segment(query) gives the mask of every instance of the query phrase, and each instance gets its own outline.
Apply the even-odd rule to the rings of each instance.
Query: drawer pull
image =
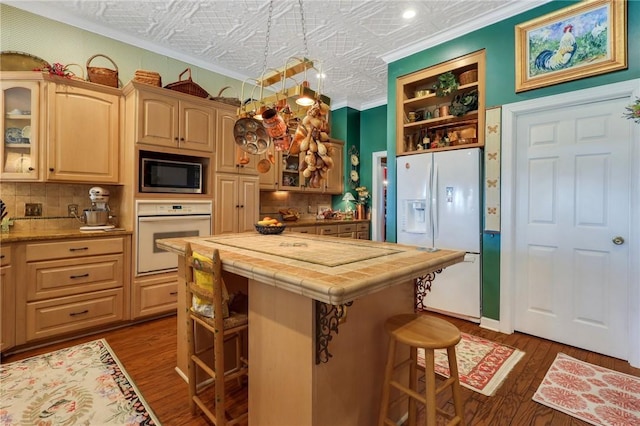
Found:
[[[78,251],[82,251],[90,249],[87,247],[80,247],[78,248],[70,248],[69,251],[73,252]]]
[[[4,259],[5,257],[5,255],[0,255],[0,259]]]
[[[178,292],[176,291],[174,292],[173,292],[168,293],[172,296],[174,296],[178,294]]]
[[[305,234],[309,232],[310,231],[300,231],[300,233],[305,233]]]
[[[70,279],[84,278],[89,276],[89,273],[84,273],[86,274],[78,275],[74,275],[70,276]]]
[[[69,316],[76,316],[86,314],[90,311],[89,310],[85,310],[80,312],[74,313],[70,313]]]

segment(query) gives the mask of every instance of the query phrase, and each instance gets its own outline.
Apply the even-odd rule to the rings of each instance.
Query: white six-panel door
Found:
[[[636,329],[632,307],[637,306],[638,282],[633,272],[637,267],[637,243],[633,238],[637,231],[633,224],[637,215],[637,166],[631,163],[637,155],[637,133],[632,124],[621,116],[631,99],[627,96],[613,97],[604,95],[601,99],[571,105],[547,106],[518,113],[512,124],[513,141],[502,140],[513,144],[508,151],[513,162],[507,166],[513,179],[508,186],[507,200],[512,197],[505,221],[503,261],[507,263],[501,285],[506,287],[504,303],[512,303],[512,329],[624,359],[637,359],[637,336],[629,333]]]

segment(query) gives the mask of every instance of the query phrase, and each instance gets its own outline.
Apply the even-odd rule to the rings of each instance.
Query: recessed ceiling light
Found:
[[[404,19],[410,19],[414,17],[415,17],[416,13],[415,10],[411,9],[407,9],[409,10],[404,11],[402,16],[403,16]]]

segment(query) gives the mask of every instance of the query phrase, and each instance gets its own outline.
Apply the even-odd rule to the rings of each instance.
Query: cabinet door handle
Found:
[[[84,273],[86,274],[78,275],[74,275],[70,276],[71,279],[84,278],[89,276],[89,273]]]
[[[51,172],[54,172],[54,168],[49,168],[50,173]]]
[[[185,139],[186,138],[182,137],[181,136],[180,141],[185,141]]]
[[[176,291],[174,292],[173,292],[168,293],[172,296],[174,296],[178,294],[178,292]]]
[[[33,171],[36,169],[32,167],[29,167],[28,169],[29,171]]]
[[[77,251],[81,251],[88,250],[88,247],[81,247],[77,248],[70,248],[69,251],[73,252]]]
[[[86,314],[90,311],[89,310],[85,310],[80,312],[74,313],[70,313],[69,316],[76,316]]]
[[[244,205],[240,205],[240,208],[244,208]]]
[[[4,259],[5,257],[5,255],[0,255],[0,259]]]
[[[174,140],[177,142],[179,139],[177,136],[173,138],[175,139]]]

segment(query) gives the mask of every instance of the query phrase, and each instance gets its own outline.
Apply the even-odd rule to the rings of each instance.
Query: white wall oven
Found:
[[[163,201],[137,200],[136,205],[137,227],[137,237],[136,241],[137,247],[136,276],[173,271],[177,270],[178,258],[176,254],[161,249],[156,246],[156,241],[160,239],[211,235],[212,223],[212,202],[195,200],[183,201]]]

